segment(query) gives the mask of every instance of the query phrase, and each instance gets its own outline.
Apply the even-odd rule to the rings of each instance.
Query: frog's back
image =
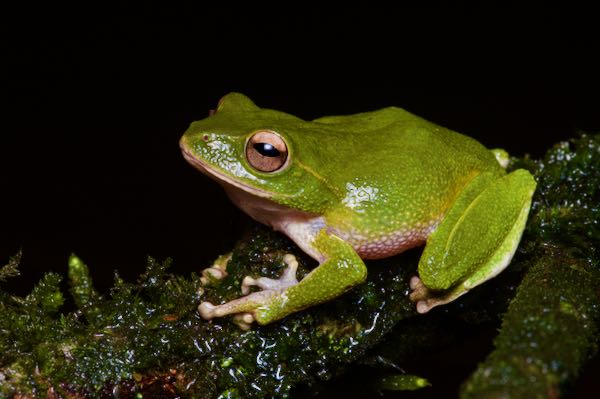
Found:
[[[333,165],[331,173],[348,173],[344,180],[365,174],[365,178],[370,175],[376,180],[378,176],[383,175],[386,181],[396,180],[404,187],[411,181],[410,177],[419,178],[419,185],[424,183],[423,178],[441,179],[447,182],[462,180],[462,176],[486,171],[502,175],[503,170],[496,160],[492,152],[474,139],[437,125],[397,107],[388,107],[381,110],[345,116],[324,117],[313,121],[328,126],[328,137],[321,136],[320,140],[325,140],[324,146],[338,162],[345,162],[356,167],[341,168],[329,162],[319,166],[319,170],[327,170],[327,164]]]
[[[500,176],[505,173],[495,158],[492,152],[474,139],[434,124],[398,108],[391,107],[377,111],[347,116],[322,118],[315,121],[329,126],[330,145],[323,146],[329,153],[329,159],[336,159],[335,165],[329,162],[318,167],[335,188],[343,205],[334,209],[329,218],[332,224],[339,226],[339,234],[354,244],[363,257],[383,257],[422,243],[439,222],[464,187],[478,174],[488,172]],[[399,242],[389,246],[389,253],[378,248],[387,240]],[[335,145],[342,141],[345,145]]]

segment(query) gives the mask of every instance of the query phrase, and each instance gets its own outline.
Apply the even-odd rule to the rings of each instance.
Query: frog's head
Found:
[[[282,112],[257,107],[250,99],[240,93],[230,93],[221,99],[216,110],[208,117],[202,120],[192,123],[181,139],[180,144],[185,159],[195,167],[223,185],[230,195],[241,191],[254,197],[264,199],[302,211],[320,214],[328,201],[328,191],[322,178],[302,161],[299,141],[311,140],[309,124],[301,119]],[[249,200],[246,194],[243,201]]]

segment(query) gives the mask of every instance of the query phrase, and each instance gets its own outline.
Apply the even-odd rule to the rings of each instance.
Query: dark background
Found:
[[[16,293],[26,293],[45,270],[65,272],[68,255],[74,252],[90,265],[100,290],[109,287],[115,269],[131,280],[145,266],[146,256],[174,258],[174,271],[186,274],[208,264],[217,255],[230,249],[246,220],[226,199],[220,188],[187,165],[180,156],[177,141],[191,121],[203,118],[228,91],[241,91],[253,98],[258,105],[283,110],[308,119],[329,114],[355,113],[394,104],[449,128],[474,136],[488,147],[502,147],[515,155],[541,156],[550,144],[572,137],[579,130],[600,131],[596,22],[592,10],[541,6],[474,6],[458,3],[441,7],[367,8],[355,6],[327,10],[289,5],[262,9],[248,7],[208,5],[164,9],[145,6],[39,8],[31,3],[2,13],[2,91],[5,102],[0,147],[0,264],[23,248],[22,276],[12,285]]]

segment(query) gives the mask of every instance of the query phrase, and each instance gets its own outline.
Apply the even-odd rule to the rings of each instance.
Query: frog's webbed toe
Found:
[[[433,290],[427,287],[419,277],[413,276],[410,281],[411,292],[409,296],[412,301],[416,303],[416,308],[417,312],[423,314],[428,312],[434,307],[452,302],[457,298],[465,294],[469,289],[462,283],[447,291]]]
[[[298,263],[294,255],[290,254],[286,254],[283,259],[287,266],[279,279],[273,279],[265,277],[261,277],[256,279],[250,276],[246,276],[243,281],[241,289],[243,294],[246,295],[250,292],[250,287],[256,286],[264,290],[283,290],[298,283],[296,276],[298,265]]]
[[[284,257],[284,261],[287,266],[279,279],[273,279],[262,277],[255,279],[249,276],[244,279],[242,285],[242,292],[246,295],[220,305],[214,305],[209,302],[202,302],[198,308],[200,314],[204,319],[209,320],[213,318],[234,314],[234,322],[241,328],[245,330],[249,329],[251,324],[255,321],[255,313],[258,308],[266,306],[273,298],[281,295],[283,291],[292,286],[297,284],[296,273],[298,265],[296,258],[293,255],[289,254]],[[261,291],[250,293],[250,286],[257,286],[263,289]]]

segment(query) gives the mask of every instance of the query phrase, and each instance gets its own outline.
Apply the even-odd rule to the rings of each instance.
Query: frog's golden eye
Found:
[[[252,167],[262,172],[273,172],[279,170],[286,165],[288,154],[286,143],[277,133],[271,131],[266,130],[256,132],[251,136],[246,145],[246,156],[249,163]]]

